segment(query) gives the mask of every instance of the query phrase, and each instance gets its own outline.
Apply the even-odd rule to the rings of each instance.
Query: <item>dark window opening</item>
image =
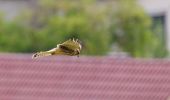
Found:
[[[156,47],[157,52],[162,52],[161,54],[162,58],[164,55],[165,57],[167,52],[166,43],[166,30],[165,26],[166,28],[165,24],[166,26],[165,21],[166,23],[165,16],[163,15],[159,15],[161,16],[153,16],[152,19],[152,30],[155,35],[160,39],[158,39],[159,45],[157,49]],[[161,55],[156,55],[159,56]]]

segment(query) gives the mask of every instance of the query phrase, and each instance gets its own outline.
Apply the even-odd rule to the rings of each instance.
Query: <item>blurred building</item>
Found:
[[[5,17],[5,18],[10,19],[14,18],[16,16],[22,12],[23,11],[27,9],[33,8],[31,7],[35,4],[32,2],[35,2],[35,0],[0,0],[0,12],[4,13]]]
[[[159,24],[159,27],[162,27],[162,31],[160,31],[160,36],[165,43],[165,45],[170,52],[170,0],[138,0],[138,2],[146,11],[153,19],[153,23],[155,26]]]

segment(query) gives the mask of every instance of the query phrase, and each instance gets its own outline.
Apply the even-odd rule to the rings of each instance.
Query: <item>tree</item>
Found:
[[[30,13],[32,14],[27,20],[30,25],[29,27],[35,31],[34,34],[37,38],[32,40],[32,42],[36,41],[36,44],[32,43],[32,47],[30,48],[34,48],[38,47],[42,50],[47,49],[53,47],[58,43],[62,42],[70,38],[78,38],[82,40],[83,48],[83,52],[84,54],[93,55],[103,55],[107,53],[110,48],[111,43],[110,40],[111,34],[109,34],[107,23],[104,23],[109,19],[106,19],[107,15],[105,14],[106,10],[105,8],[101,9],[93,9],[96,3],[94,0],[80,0],[75,1],[63,0],[43,0],[37,4],[37,9]],[[24,19],[25,21],[25,16]]]
[[[56,44],[61,43],[66,40],[70,38],[77,38],[81,40],[83,45],[83,54],[90,55],[105,55],[111,50],[112,44],[117,44],[121,50],[126,52],[135,57],[164,57],[166,54],[166,50],[161,50],[162,46],[159,37],[152,32],[152,23],[150,18],[138,4],[137,6],[136,0],[113,0],[105,1],[105,3],[100,4],[100,1],[96,0],[38,0],[34,10],[26,11],[17,17],[16,20],[8,22],[3,20],[3,18],[0,18],[0,46],[1,44],[0,51],[15,52],[34,52],[42,50],[47,50],[51,48],[56,46]],[[161,52],[164,51],[164,53]]]
[[[122,50],[129,53],[131,55],[135,57],[160,57],[165,56],[165,53],[159,52],[156,51],[157,48],[161,47],[160,40],[155,33],[152,32],[151,28],[152,24],[150,16],[147,15],[141,7],[137,4],[135,0],[121,0],[117,2],[117,9],[119,10],[114,11],[113,14],[114,19],[112,22],[112,24],[111,31],[115,40],[114,39],[115,44],[116,42]]]

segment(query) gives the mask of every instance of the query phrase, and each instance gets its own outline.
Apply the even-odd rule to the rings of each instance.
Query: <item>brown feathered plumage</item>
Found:
[[[32,57],[33,58],[37,58],[45,56],[56,55],[64,55],[75,56],[79,56],[82,46],[81,45],[78,41],[78,39],[74,40],[75,39],[70,39],[61,44],[58,44],[57,47],[52,49],[48,51],[39,52],[34,54]]]

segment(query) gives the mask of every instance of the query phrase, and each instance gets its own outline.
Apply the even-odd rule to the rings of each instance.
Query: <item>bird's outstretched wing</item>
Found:
[[[59,45],[61,45],[70,49],[71,50],[78,50],[76,49],[81,50],[81,45],[78,41],[78,39],[74,40],[75,39],[70,39],[66,41],[63,43]]]
[[[61,44],[58,44],[57,47],[47,51],[44,51],[36,53],[31,57],[33,58],[37,58],[45,56],[56,55],[64,55],[77,56],[75,55],[79,56],[81,49],[81,45],[78,41],[78,38],[77,40],[71,39],[68,40]]]

